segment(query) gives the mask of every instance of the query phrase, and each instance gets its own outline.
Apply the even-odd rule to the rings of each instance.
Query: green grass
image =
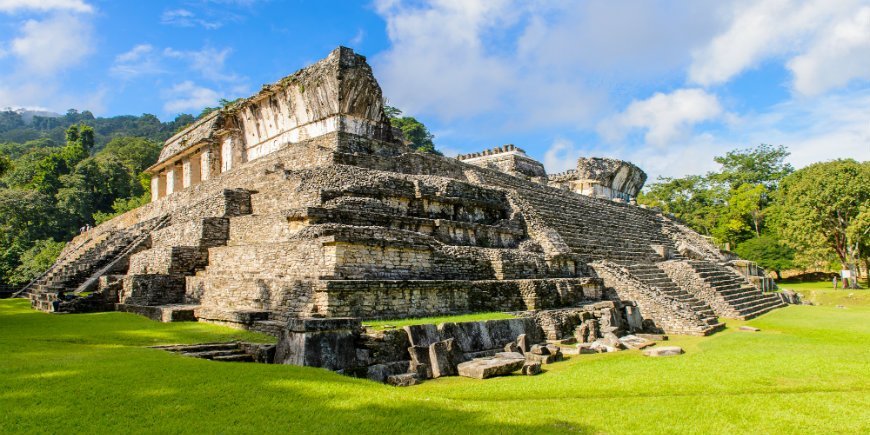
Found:
[[[448,322],[465,322],[506,319],[516,317],[510,314],[501,312],[484,312],[482,313],[477,313],[457,315],[433,317],[397,319],[389,320],[369,320],[361,322],[365,325],[376,330],[383,330],[390,326],[398,328],[409,325],[438,324]]]
[[[645,358],[637,351],[577,356],[547,367],[546,373],[535,377],[512,376],[482,381],[455,377],[429,381],[412,388],[395,388],[318,369],[275,365],[211,362],[146,348],[153,344],[266,338],[201,323],[161,324],[123,313],[52,315],[31,311],[23,300],[2,300],[0,304],[0,432],[101,433],[259,433],[270,432],[361,433],[547,433],[576,432],[611,433],[870,433],[870,305],[855,305],[846,310],[825,306],[795,306],[778,310],[749,322],[729,321],[729,328],[710,337],[673,337],[672,343],[685,347],[686,355],[659,359]],[[756,333],[737,331],[736,326],[746,323],[763,329]]]
[[[864,289],[834,289],[831,282],[824,281],[816,282],[790,283],[786,282],[778,284],[781,289],[788,289],[793,290],[803,295],[803,300],[810,302],[818,306],[842,306],[848,308],[866,306],[870,306],[870,290]]]

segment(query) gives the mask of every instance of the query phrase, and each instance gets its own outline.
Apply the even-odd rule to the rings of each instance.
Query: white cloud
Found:
[[[791,153],[788,161],[798,168],[815,162],[841,158],[853,158],[860,161],[870,160],[870,113],[866,109],[870,104],[870,88],[863,91],[796,100],[775,105],[764,111],[747,115],[717,134],[702,132],[671,143],[666,148],[646,147],[621,149],[614,157],[626,159],[636,163],[649,174],[651,181],[659,176],[684,176],[690,174],[703,174],[719,167],[713,160],[714,156],[723,155],[730,150],[757,146],[762,143],[786,146]]]
[[[729,11],[722,14],[728,28],[703,47],[694,51],[692,64],[687,74],[690,82],[706,86],[724,83],[745,71],[760,66],[764,61],[794,58],[789,64],[796,77],[797,91],[809,90],[815,92],[845,83],[856,77],[867,77],[862,62],[856,62],[853,56],[868,56],[866,26],[856,14],[867,0],[813,0],[809,1],[789,0],[761,0],[750,2],[733,2]],[[837,71],[838,64],[845,62],[847,66],[845,71]],[[822,66],[820,62],[833,62]],[[822,84],[810,84],[815,80]]]
[[[220,95],[215,90],[197,85],[190,81],[185,81],[175,85],[170,89],[163,92],[163,97],[167,100],[164,106],[164,110],[170,113],[177,113],[189,110],[199,110],[207,106],[213,105],[218,102]]]
[[[91,5],[81,0],[0,0],[0,12],[5,12],[9,13],[23,11],[27,10],[44,12],[53,11],[67,11],[81,13],[90,13],[95,10]]]
[[[715,119],[723,115],[723,110],[716,96],[699,89],[680,89],[669,94],[657,93],[645,100],[634,101],[627,107],[625,111],[601,123],[600,131],[603,136],[612,141],[621,139],[628,130],[639,128],[646,130],[645,143],[657,146],[663,146],[687,133],[688,128],[695,124]]]
[[[140,44],[135,46],[130,50],[116,56],[113,64],[110,68],[110,73],[115,76],[128,79],[144,75],[157,74],[164,71],[160,65],[160,61],[154,47],[149,44]]]
[[[577,159],[582,155],[579,149],[575,147],[574,143],[568,140],[560,138],[554,141],[545,153],[543,162],[548,174],[553,174],[576,168]]]
[[[870,6],[861,8],[854,16],[846,17],[814,41],[807,51],[788,62],[788,67],[794,75],[794,87],[797,92],[806,95],[818,95],[830,89],[840,87],[855,79],[870,79]]]
[[[20,35],[12,40],[10,44],[10,52],[21,60],[19,67],[24,73],[48,76],[78,64],[94,51],[94,44],[92,40],[92,29],[91,24],[75,16],[62,14],[51,16],[42,20],[31,19],[24,22]]]
[[[207,79],[217,81],[236,81],[242,78],[237,75],[230,73],[224,72],[224,66],[228,56],[232,53],[232,49],[226,48],[220,50],[210,47],[206,47],[197,51],[183,51],[170,48],[163,49],[163,53],[166,57],[182,60],[188,63],[191,69],[197,72]]]
[[[220,21],[216,20],[209,20],[198,17],[197,14],[187,9],[173,9],[164,11],[161,17],[161,24],[172,25],[180,27],[194,27],[199,26],[211,30],[220,28],[224,24]]]

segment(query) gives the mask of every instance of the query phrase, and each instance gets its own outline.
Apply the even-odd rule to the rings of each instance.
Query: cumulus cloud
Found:
[[[855,15],[847,17],[833,25],[829,32],[823,34],[812,43],[806,52],[788,61],[788,67],[794,75],[794,87],[797,92],[806,95],[818,95],[830,89],[843,86],[855,79],[870,79],[870,5],[859,9]]]
[[[9,13],[23,11],[37,11],[41,12],[58,11],[66,11],[80,13],[90,13],[94,11],[93,6],[81,0],[0,0],[0,12],[5,12]]]
[[[667,144],[685,134],[688,128],[695,124],[715,119],[723,115],[723,110],[716,96],[699,89],[680,89],[669,94],[657,93],[645,100],[635,100],[621,113],[603,122],[600,128],[602,135],[610,140],[620,140],[630,129],[642,129],[646,131],[644,138],[647,144],[662,146]]]
[[[701,46],[718,31],[717,9],[668,0],[654,4],[639,0],[625,2],[591,1],[580,4],[571,2],[525,2],[517,0],[483,1],[434,0],[418,2],[382,0],[375,3],[377,11],[386,21],[391,47],[373,58],[375,71],[391,101],[414,114],[425,114],[449,122],[481,116],[493,118],[484,123],[489,128],[502,131],[506,128],[517,130],[555,126],[592,127],[611,107],[611,100],[633,92],[639,80],[651,77],[681,77],[691,60],[690,51]]]
[[[188,80],[177,84],[171,88],[163,92],[163,97],[167,100],[164,106],[164,110],[170,113],[177,113],[189,110],[199,110],[207,106],[213,105],[217,103],[220,97],[217,91],[209,88],[197,85],[193,82]]]
[[[76,16],[63,14],[51,16],[41,20],[31,19],[23,23],[20,35],[13,39],[10,44],[9,52],[20,59],[19,67],[26,73],[47,76],[76,65],[93,52],[92,29],[90,23]]]
[[[867,0],[842,0],[834,2],[823,0],[802,1],[794,0],[762,0],[751,2],[735,2],[721,15],[728,27],[702,47],[694,51],[692,64],[688,72],[689,82],[707,86],[725,83],[747,70],[757,67],[767,60],[790,59],[788,65],[795,77],[794,85],[796,91],[807,94],[819,92],[848,83],[853,78],[868,78],[866,59],[870,56],[870,37],[868,33]]]

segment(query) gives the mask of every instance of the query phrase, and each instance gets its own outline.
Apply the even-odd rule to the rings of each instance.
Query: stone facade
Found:
[[[646,173],[632,163],[616,159],[592,157],[582,157],[578,160],[577,169],[549,176],[549,186],[570,190],[583,195],[626,202],[632,202],[642,188],[647,178]]]
[[[591,196],[564,186],[565,178],[547,177],[542,165],[512,145],[458,159],[416,152],[393,135],[383,111],[383,96],[364,58],[342,47],[323,60],[265,88],[256,95],[211,114],[168,140],[157,164],[152,167],[154,201],[107,222],[73,240],[48,272],[29,288],[34,307],[48,311],[91,310],[111,306],[161,319],[191,319],[268,332],[289,343],[278,352],[284,362],[327,366],[334,369],[359,368],[359,359],[327,359],[316,350],[335,347],[360,349],[354,319],[411,317],[483,311],[544,312],[569,309],[541,324],[548,337],[578,328],[586,339],[603,331],[660,331],[703,335],[719,328],[715,314],[756,315],[778,306],[749,285],[747,279],[725,263],[731,259],[691,230],[653,210]],[[571,179],[593,180],[621,195],[635,196],[646,177],[631,164],[597,160]],[[384,378],[405,373],[397,368],[414,358],[376,358],[366,367]],[[440,336],[437,357],[455,347],[469,353],[460,335]],[[325,324],[342,336],[329,338],[313,334]],[[371,354],[394,348],[387,336]],[[95,289],[87,301],[71,295]],[[693,269],[696,278],[672,271]],[[431,358],[429,347],[417,357]],[[99,276],[115,277],[98,285]],[[742,306],[753,297],[759,302]]]

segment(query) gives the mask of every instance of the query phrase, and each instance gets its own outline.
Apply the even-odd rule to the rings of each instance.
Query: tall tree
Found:
[[[770,190],[775,190],[781,180],[795,169],[784,161],[790,154],[784,146],[774,146],[766,144],[762,144],[754,148],[739,149],[728,152],[723,156],[714,157],[714,161],[722,166],[720,171],[709,176],[713,179],[727,184],[730,188],[734,189],[745,183],[752,184],[762,184]]]
[[[857,263],[868,254],[860,252],[869,228],[864,222],[866,209],[870,206],[870,162],[862,163],[849,159],[814,164],[795,172],[783,180],[779,194],[780,204],[782,208],[779,220],[779,232],[794,249],[806,249],[828,246],[836,253],[844,268],[851,271],[854,277],[850,284],[853,288],[857,283]]]

